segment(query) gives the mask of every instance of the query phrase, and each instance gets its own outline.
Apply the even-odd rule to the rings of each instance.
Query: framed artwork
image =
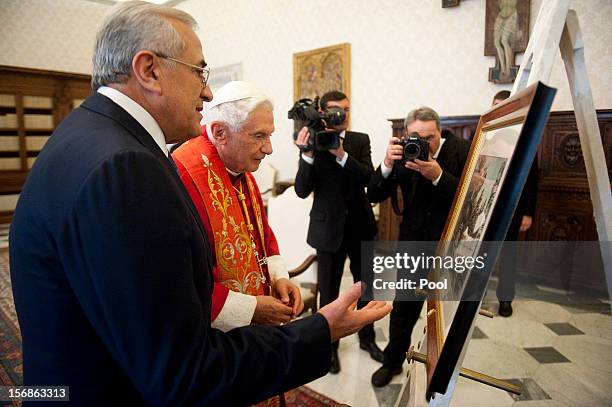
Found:
[[[325,92],[333,90],[338,90],[344,93],[350,98],[350,43],[343,43],[336,45],[293,54],[293,66],[294,100],[298,100],[304,98],[314,99],[315,96],[322,96]]]
[[[431,293],[428,302],[427,331],[427,357],[428,397],[435,393],[445,394],[452,381],[456,381],[467,344],[487,286],[490,275],[521,193],[542,136],[556,90],[540,83],[536,83],[486,112],[481,116],[443,234],[437,250],[437,255],[454,257],[465,256],[482,257],[484,261],[484,268],[477,270],[433,270],[434,278],[448,280],[447,290]]]
[[[231,81],[242,80],[243,74],[242,63],[233,64],[217,67],[211,69],[209,80],[209,85],[213,93],[221,87],[227,83]]]
[[[486,0],[484,56],[495,56],[495,67],[489,69],[489,81],[496,83],[513,83],[517,75],[519,67],[515,63],[515,53],[526,51],[529,37],[530,0]]]

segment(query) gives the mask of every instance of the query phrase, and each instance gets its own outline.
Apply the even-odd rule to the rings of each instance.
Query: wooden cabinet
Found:
[[[38,154],[55,128],[68,113],[82,102],[91,92],[90,84],[91,76],[84,75],[5,66],[0,66],[0,223],[10,222],[16,200],[30,169],[35,161]]]

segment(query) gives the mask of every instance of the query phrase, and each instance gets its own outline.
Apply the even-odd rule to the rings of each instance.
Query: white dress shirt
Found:
[[[132,99],[123,93],[113,88],[105,86],[101,86],[97,91],[99,93],[105,95],[131,115],[149,134],[160,148],[164,155],[168,157],[168,151],[164,134],[159,125],[149,112]]]

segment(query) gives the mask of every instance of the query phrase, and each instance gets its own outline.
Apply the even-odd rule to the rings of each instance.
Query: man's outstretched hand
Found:
[[[383,301],[371,301],[363,308],[356,310],[356,305],[361,293],[361,281],[355,284],[334,301],[321,308],[318,312],[325,317],[329,325],[332,343],[341,338],[356,332],[364,326],[382,318],[390,312],[392,308],[391,304]]]

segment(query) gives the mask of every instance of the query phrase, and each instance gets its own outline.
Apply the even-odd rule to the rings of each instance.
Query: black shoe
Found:
[[[378,346],[374,340],[367,342],[360,342],[360,349],[366,350],[368,352],[372,359],[378,362],[382,363],[384,359],[384,356],[382,351]]]
[[[331,364],[329,369],[329,373],[334,374],[336,374],[340,372],[340,364],[338,356],[337,349],[332,349],[331,360]]]
[[[372,384],[377,387],[382,387],[387,385],[392,380],[393,376],[399,375],[402,371],[402,367],[396,368],[394,369],[383,366],[373,373],[371,380]]]
[[[511,304],[511,301],[500,301],[499,305],[498,314],[501,316],[505,317],[509,317],[512,315],[513,311]]]

